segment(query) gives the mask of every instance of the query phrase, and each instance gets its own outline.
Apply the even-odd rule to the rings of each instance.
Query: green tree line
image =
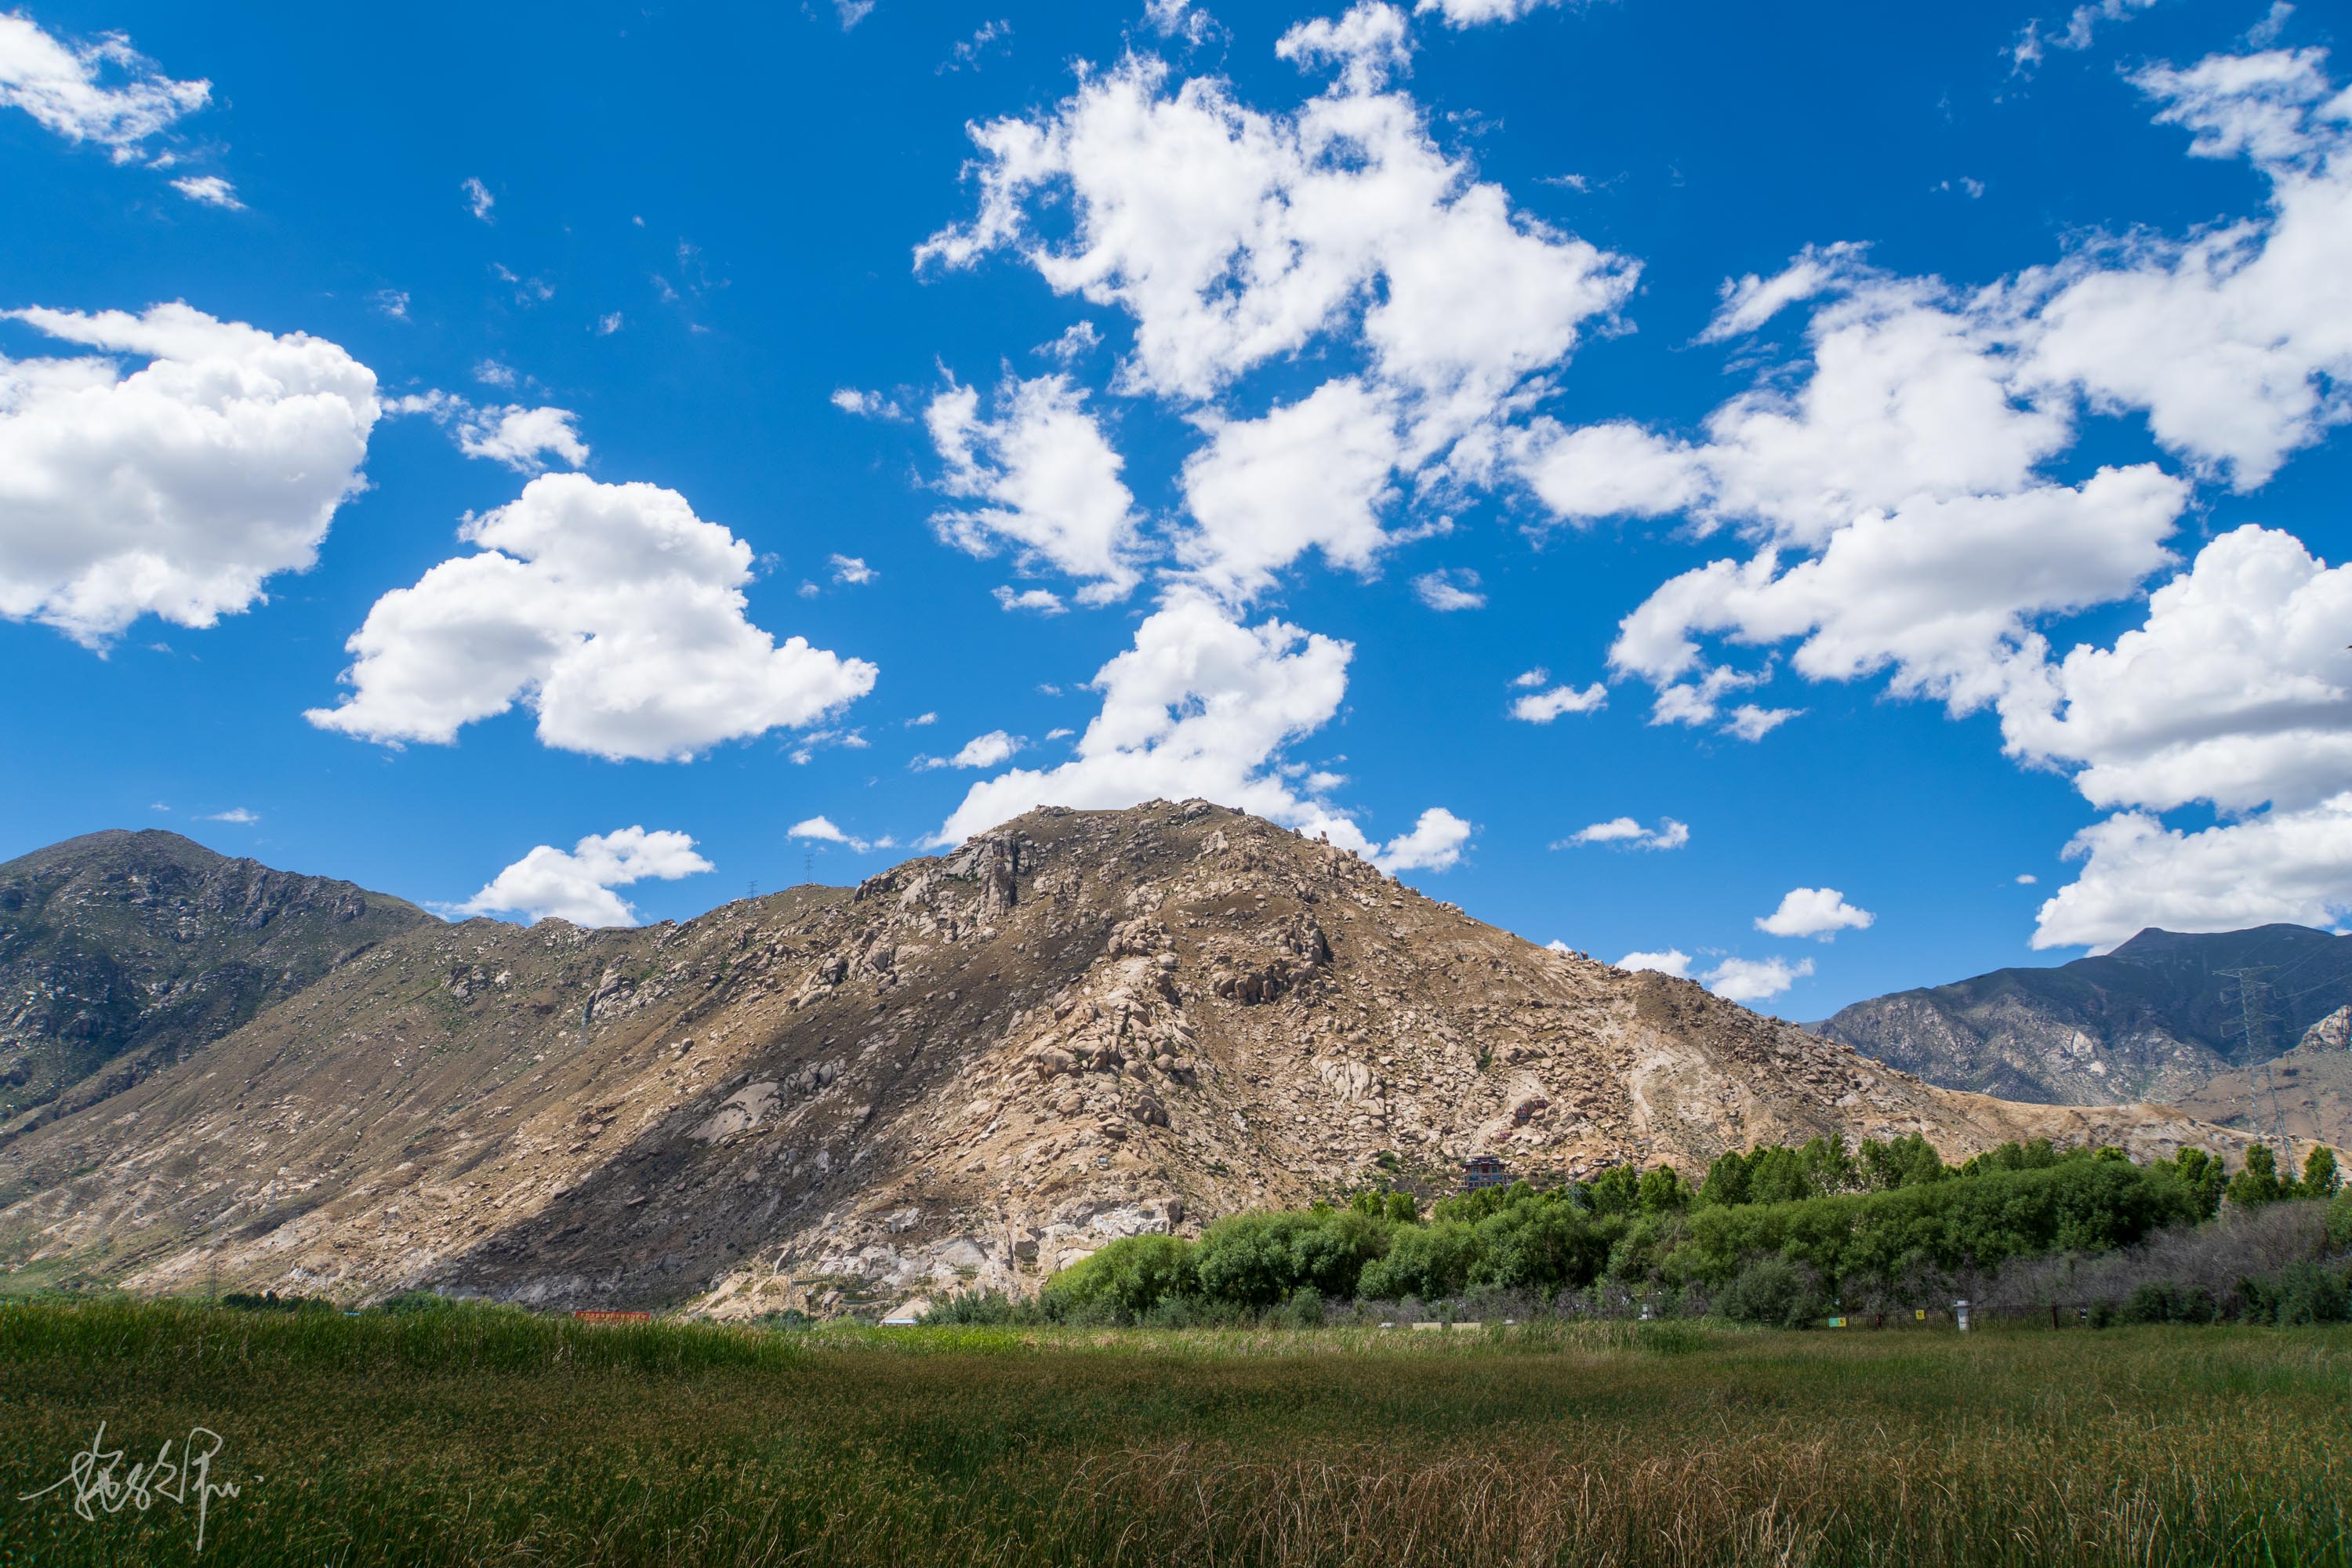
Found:
[[[1216,1220],[1198,1240],[1150,1235],[1115,1241],[1047,1281],[1036,1310],[1062,1321],[1177,1321],[1284,1309],[1311,1318],[1326,1301],[1441,1300],[1488,1289],[1550,1295],[1611,1282],[1646,1290],[1696,1292],[1727,1303],[1736,1316],[1796,1321],[1855,1286],[1899,1291],[1905,1283],[2054,1252],[2097,1253],[2135,1245],[2159,1228],[2210,1220],[2226,1201],[2244,1207],[2338,1194],[2333,1155],[2315,1151],[2299,1176],[2281,1172],[2268,1149],[2256,1147],[2234,1174],[2205,1150],[2140,1163],[2112,1148],[2058,1151],[2046,1141],[2005,1144],[1954,1168],[1921,1137],[1847,1145],[1833,1138],[1723,1154],[1695,1187],[1670,1167],[1612,1169],[1590,1182],[1538,1190],[1524,1182],[1444,1197],[1426,1212],[1405,1193],[1372,1191],[1301,1210],[1251,1212]],[[2346,1244],[2352,1238],[2352,1196],[2336,1201]]]

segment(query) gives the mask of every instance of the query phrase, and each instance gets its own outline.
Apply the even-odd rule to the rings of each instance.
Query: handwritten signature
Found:
[[[95,1521],[94,1508],[112,1516],[129,1506],[143,1514],[157,1501],[185,1507],[193,1498],[196,1511],[195,1552],[201,1555],[212,1500],[239,1496],[240,1484],[212,1480],[214,1462],[224,1444],[219,1435],[201,1426],[192,1428],[184,1442],[166,1438],[152,1462],[134,1463],[119,1473],[125,1451],[103,1447],[105,1425],[100,1423],[90,1445],[74,1456],[64,1477],[39,1490],[20,1495],[18,1501],[31,1501],[61,1491],[81,1520]],[[244,1485],[257,1484],[262,1478],[254,1477]]]

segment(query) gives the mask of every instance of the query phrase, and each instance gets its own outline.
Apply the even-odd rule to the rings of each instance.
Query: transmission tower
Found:
[[[2225,1036],[2234,1034],[2241,1037],[2248,1078],[2249,1118],[2259,1132],[2264,1123],[2258,1097],[2266,1089],[2270,1103],[2269,1131],[2277,1143],[2281,1162],[2291,1161],[2291,1152],[2270,1060],[2277,1054],[2273,1046],[2273,1030],[2281,1020],[2273,1004],[2270,965],[2252,965],[2214,973],[2236,983],[2239,1019],[2224,1028]],[[2259,1071],[2261,1087],[2255,1081]]]

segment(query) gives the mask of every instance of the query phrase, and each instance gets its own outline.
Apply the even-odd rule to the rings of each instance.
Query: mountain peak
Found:
[[[2166,1150],[2205,1131],[2168,1110],[2052,1110],[1945,1093],[1682,982],[1539,948],[1412,891],[1349,851],[1197,800],[1095,812],[1045,807],[844,889],[794,888],[654,929],[425,925],[386,940],[183,1065],[0,1150],[0,1189],[26,1194],[0,1221],[61,1257],[97,1252],[141,1215],[149,1247],[115,1253],[109,1267],[139,1287],[176,1288],[218,1269],[242,1284],[367,1293],[415,1284],[542,1303],[679,1305],[730,1314],[800,1305],[829,1310],[963,1279],[1022,1289],[1108,1239],[1388,1182],[1449,1189],[1465,1156],[1495,1152],[1535,1180],[1565,1180],[1624,1163],[1699,1169],[1727,1147],[1922,1131],[1954,1158],[2014,1136]],[[209,1173],[201,1192],[152,1179],[191,1160]]]

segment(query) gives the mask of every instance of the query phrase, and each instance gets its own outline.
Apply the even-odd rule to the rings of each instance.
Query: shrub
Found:
[[[1829,1304],[1814,1272],[1786,1258],[1768,1257],[1755,1259],[1746,1266],[1715,1299],[1715,1309],[1734,1321],[1790,1329],[1801,1328],[1826,1315]]]
[[[2328,1246],[2335,1250],[2352,1250],[2352,1189],[2338,1193],[2326,1210],[2326,1231]]]
[[[2215,1321],[2220,1313],[2213,1295],[2202,1287],[2185,1287],[2170,1281],[2145,1283],[2137,1288],[2116,1312],[2116,1321],[2128,1324],[2180,1323],[2206,1324]]]
[[[394,1293],[375,1303],[374,1310],[390,1313],[402,1314],[449,1310],[458,1303],[429,1290],[413,1289]]]
[[[282,1295],[271,1290],[259,1293],[230,1292],[219,1298],[219,1306],[236,1310],[278,1312],[327,1311],[340,1310],[334,1303],[321,1299],[294,1294]]]
[[[1035,1301],[1016,1300],[999,1289],[957,1291],[929,1308],[918,1321],[921,1325],[994,1326],[1044,1322],[1045,1314]]]
[[[2266,1279],[2248,1279],[2243,1288],[2247,1301],[2245,1321],[2285,1326],[2352,1321],[2352,1271],[2307,1261],[2289,1267]]]
[[[1039,1295],[1043,1310],[1056,1321],[1077,1322],[1129,1321],[1146,1314],[1167,1298],[1189,1295],[1198,1288],[1194,1244],[1161,1234],[1118,1238],[1049,1279]]]
[[[1295,1329],[1320,1328],[1326,1320],[1326,1307],[1323,1296],[1310,1286],[1302,1285],[1296,1289],[1279,1310],[1279,1320],[1284,1326]]]

